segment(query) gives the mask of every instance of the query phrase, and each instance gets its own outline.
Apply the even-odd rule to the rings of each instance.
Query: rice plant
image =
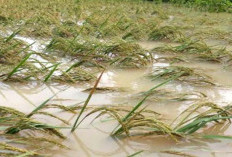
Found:
[[[94,109],[88,113],[85,117],[86,118],[91,115],[95,113],[99,113],[95,118],[95,119],[101,116],[108,115],[112,117],[117,120],[121,127],[121,129],[116,132],[117,133],[113,132],[114,136],[120,135],[124,133],[128,136],[136,134],[148,134],[152,133],[163,134],[171,134],[171,128],[169,128],[166,124],[159,120],[159,114],[153,111],[143,109],[139,111],[133,112],[133,114],[125,121],[122,120],[125,115],[129,112],[130,112],[130,108],[122,106],[123,107],[117,106],[107,107],[103,107],[105,106]],[[145,129],[150,127],[155,129],[150,129]]]
[[[185,110],[175,119],[173,123],[177,123],[174,128],[175,131],[179,133],[190,134],[191,134],[203,128],[209,123],[218,123],[222,122],[222,123],[226,122],[226,121],[230,123],[231,115],[231,113],[227,111],[227,107],[223,108],[220,107],[215,104],[210,102],[206,102],[206,103],[193,104]],[[178,123],[177,121],[178,119]]]
[[[147,95],[128,112],[124,115],[121,115],[121,113],[114,109],[110,107],[103,107],[97,108],[91,111],[85,116],[81,122],[86,118],[91,115],[97,112],[101,112],[100,113],[95,119],[103,115],[108,114],[118,121],[119,125],[112,131],[112,135],[115,136],[125,133],[128,136],[130,136],[130,132],[136,130],[134,131],[139,130],[146,134],[158,134],[169,135],[173,138],[175,139],[175,135],[180,136],[173,132],[172,131],[171,127],[160,120],[156,117],[157,113],[150,110],[146,110],[146,106],[141,109],[140,110],[141,107],[149,96],[149,93],[153,92],[156,89],[162,86],[179,77],[182,74],[178,74],[164,81],[147,91]],[[141,115],[143,112],[151,114],[147,116]],[[118,110],[120,111],[124,111],[125,113],[125,110]]]

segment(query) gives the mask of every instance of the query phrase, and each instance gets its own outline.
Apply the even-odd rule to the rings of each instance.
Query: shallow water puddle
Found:
[[[64,156],[70,157],[75,155],[84,157],[95,156],[127,156],[139,151],[144,150],[141,156],[152,156],[163,157],[176,156],[164,152],[160,153],[162,151],[170,150],[183,152],[198,156],[210,157],[213,156],[223,157],[231,156],[231,148],[232,142],[228,140],[184,139],[177,143],[170,138],[159,136],[147,136],[145,137],[139,136],[127,138],[113,138],[109,136],[116,125],[114,121],[101,122],[102,118],[98,119],[94,123],[90,124],[91,118],[85,121],[77,130],[74,134],[70,134],[70,130],[63,130],[64,134],[68,136],[68,139],[64,141],[65,145],[69,146],[72,150],[62,150],[55,152],[53,156],[59,157]],[[16,84],[5,84],[1,83],[0,88],[0,105],[11,107],[19,110],[28,113],[44,101],[59,91],[64,90],[55,96],[51,103],[66,105],[73,105],[83,101],[87,98],[89,92],[84,90],[92,87],[94,83],[74,85],[67,85],[51,84],[51,85],[31,83],[26,85]],[[153,67],[141,69],[128,69],[130,70],[115,69],[109,70],[105,72],[98,87],[109,87],[113,89],[108,91],[96,92],[90,102],[90,105],[105,105],[120,104],[135,105],[143,98],[135,95],[140,93],[146,91],[155,86],[158,82],[152,81],[145,76],[157,67],[164,67],[170,65],[166,63],[154,63]],[[175,93],[193,92],[196,91],[204,93],[207,97],[203,99],[217,103],[220,106],[227,105],[232,102],[232,85],[230,79],[232,76],[232,72],[224,71],[220,65],[208,63],[182,64],[177,65],[192,67],[201,71],[204,68],[203,72],[213,78],[219,85],[215,87],[197,87],[179,83],[170,83],[159,89],[171,90]],[[187,101],[149,100],[143,105],[149,105],[149,107],[162,114],[167,121],[174,119],[178,114],[196,100]],[[229,135],[232,133],[232,128],[230,127],[224,130],[206,127],[207,132],[211,132]],[[42,121],[55,125],[61,126],[64,125],[51,118],[46,118],[42,116],[37,117]],[[58,112],[57,115],[73,123],[75,119],[72,114]]]

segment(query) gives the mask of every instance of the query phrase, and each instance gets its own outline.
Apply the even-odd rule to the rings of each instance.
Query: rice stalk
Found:
[[[82,107],[82,108],[76,120],[73,125],[71,132],[75,131],[76,129],[80,124],[81,123],[77,124],[77,123],[83,113],[87,106],[91,98],[94,93],[96,88],[97,88],[98,83],[99,83],[104,72],[105,71],[103,71],[98,78],[94,86],[86,100],[83,106]]]

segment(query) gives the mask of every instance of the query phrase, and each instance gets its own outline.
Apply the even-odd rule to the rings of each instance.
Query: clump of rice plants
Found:
[[[68,55],[83,61],[97,65],[101,66],[101,64],[114,65],[118,67],[139,67],[147,65],[151,60],[151,55],[145,51],[137,45],[138,44],[122,41],[111,42],[86,39],[76,38],[70,39],[58,38],[54,38],[47,47],[51,51],[58,53],[56,54]]]
[[[140,109],[143,104],[148,97],[150,95],[146,95],[141,101],[132,108],[129,112],[126,109],[126,114],[122,115],[120,112],[125,112],[125,110],[119,110],[119,112],[117,110],[110,107],[103,107],[97,108],[92,111],[86,115],[83,119],[83,120],[94,113],[99,112],[101,113],[95,118],[95,119],[103,115],[108,114],[118,121],[119,125],[112,131],[112,135],[117,136],[115,135],[120,135],[125,133],[128,136],[130,136],[130,132],[135,130],[135,132],[139,130],[141,133],[141,130],[143,134],[156,134],[169,135],[175,139],[174,135],[176,134],[174,133],[173,133],[171,128],[159,119],[156,112],[150,110],[146,110],[146,106],[141,109]],[[149,90],[148,89],[147,93],[151,93],[152,92],[156,89],[168,83],[178,77],[180,75],[176,75],[166,80],[155,86]],[[149,115],[140,115],[145,112],[145,113]],[[90,91],[93,92],[94,90]],[[95,87],[96,89],[96,84]]]
[[[189,107],[180,114],[174,121],[176,124],[174,128],[175,131],[179,133],[187,134],[191,134],[203,128],[209,123],[217,123],[215,124],[222,122],[230,122],[231,117],[231,113],[227,111],[228,108],[232,108],[230,106],[224,107],[225,108],[220,107],[213,103],[209,102],[205,102],[205,103],[194,104]]]
[[[14,134],[19,132],[23,130],[40,130],[40,131],[48,133],[53,134],[59,137],[64,138],[64,137],[59,131],[55,129],[57,127],[49,126],[49,125],[38,122],[32,119],[25,114],[21,112],[11,108],[5,107],[0,107],[0,112],[2,121],[1,122],[1,126],[3,126],[6,128],[4,129],[6,134]],[[49,116],[49,114],[44,113],[45,114]],[[41,114],[43,114],[42,113],[38,113]]]
[[[209,52],[209,54],[205,53],[207,54],[201,54],[198,56],[196,57],[205,61],[215,62],[222,63],[223,63],[227,65],[229,65],[232,59],[232,54],[224,48],[220,49],[214,49],[216,50],[212,51],[211,55]]]
[[[112,119],[113,118],[118,122],[120,127],[117,127],[117,129],[114,129],[112,133],[113,136],[118,136],[124,134],[128,136],[143,135],[149,135],[153,134],[160,135],[168,135],[176,141],[179,137],[183,137],[187,135],[191,135],[195,133],[199,130],[203,131],[205,127],[209,124],[217,125],[226,122],[230,122],[231,117],[231,112],[226,109],[231,109],[231,106],[221,107],[213,103],[209,102],[204,102],[202,103],[197,103],[192,105],[185,110],[170,124],[164,121],[161,115],[151,110],[143,108],[137,111],[131,112],[129,108],[126,108],[122,106],[113,106],[107,107],[105,106],[92,109],[84,118],[84,119],[93,114],[98,113],[94,119],[101,117],[105,115],[109,115]],[[125,120],[125,116],[129,112],[132,114],[127,118]]]
[[[14,39],[18,32],[19,31],[15,31],[9,36],[1,38],[0,43],[1,46],[0,51],[1,58],[0,59],[1,70],[0,75],[0,79],[4,81],[12,81],[16,82],[31,81],[42,81],[46,82],[52,79],[55,81],[66,82],[70,82],[87,81],[95,78],[95,77],[84,69],[79,67],[82,64],[78,65],[76,64],[70,67],[64,72],[62,72],[66,69],[60,69],[59,67],[61,63],[54,57],[48,54],[44,53],[33,52],[30,48],[31,45],[28,45],[18,40]]]
[[[190,68],[178,66],[171,66],[167,67],[163,67],[155,69],[152,73],[148,75],[149,78],[154,81],[155,80],[163,79],[167,79],[178,74],[182,74],[175,80],[183,83],[187,83],[189,84],[202,86],[209,85],[215,85],[210,77],[201,73],[197,72],[194,70]]]
[[[166,56],[168,57],[164,56],[166,57],[159,57],[154,59],[155,61],[160,63],[164,62],[167,63],[167,62],[171,64],[178,63],[188,62],[187,61],[183,56]]]
[[[109,106],[104,106],[102,107],[98,107],[89,112],[85,117],[86,118],[91,115],[95,113],[99,113],[95,118],[95,119],[101,116],[108,115],[109,115],[118,121],[121,127],[122,128],[118,131],[113,133],[115,135],[120,135],[124,133],[128,136],[138,134],[149,134],[153,132],[153,133],[162,134],[172,134],[171,132],[171,128],[170,128],[164,123],[160,120],[160,114],[151,110],[147,110],[144,108],[141,110],[133,113],[133,115],[125,121],[122,120],[125,115],[131,111],[131,107],[121,106],[113,106],[107,107]],[[149,127],[151,127],[155,129],[153,130],[147,130],[145,129]]]
[[[10,36],[7,38],[5,38],[0,36],[0,64],[3,65],[11,65],[17,63],[20,59],[21,61],[20,53],[24,48],[22,47],[26,46],[21,42],[17,40],[13,39],[12,40]]]
[[[232,57],[231,53],[229,52],[224,48],[219,48],[221,49],[211,47],[206,44],[205,42],[199,41],[185,40],[183,43],[177,46],[168,46],[158,47],[154,49],[153,50],[153,51],[161,53],[172,53],[188,55],[190,54],[194,56],[191,57],[205,61],[208,61],[218,63],[223,63],[227,64],[231,61]]]
[[[206,43],[198,41],[192,41],[187,40],[185,41],[180,45],[176,46],[168,46],[155,48],[154,51],[163,52],[179,53],[188,54],[207,54],[212,53],[212,50]]]
[[[176,40],[176,39],[181,37],[182,35],[182,34],[177,27],[171,26],[164,26],[162,27],[156,28],[153,30],[152,31],[149,36],[149,40]]]
[[[1,155],[8,156],[12,155],[13,156],[19,155],[34,156],[38,156],[43,155],[39,153],[42,149],[50,150],[52,147],[57,146],[63,148],[68,148],[61,144],[59,138],[63,139],[66,137],[62,133],[57,130],[58,127],[46,124],[36,121],[30,116],[12,108],[0,106],[0,116],[1,114],[0,123],[1,129],[0,136],[5,138],[0,142],[0,151]],[[38,111],[38,112],[32,114],[41,114],[55,118],[61,121],[65,121],[47,112],[42,112]],[[37,136],[31,136],[29,132],[37,132]],[[32,147],[28,151],[26,147]],[[24,134],[19,134],[19,132],[24,132]],[[33,144],[37,141],[37,145]],[[44,137],[49,136],[46,138]],[[14,136],[11,135],[14,134]]]
[[[60,75],[55,75],[51,77],[52,82],[53,81],[60,82],[64,82],[69,83],[67,82],[73,83],[83,81],[89,81],[95,79],[96,77],[92,74],[86,70],[80,67],[75,67],[77,68],[71,68],[73,69],[69,71],[65,70],[67,71],[62,71],[62,74]]]
[[[24,82],[33,81],[46,82],[50,81],[59,82],[73,83],[81,81],[89,81],[95,78],[95,76],[90,72],[85,69],[80,67],[76,67],[69,70],[64,69],[60,68],[61,66],[62,68],[61,63],[56,63],[48,62],[44,63],[37,60],[33,60],[35,59],[31,57],[31,54],[29,54],[24,57],[18,64],[10,67],[8,66],[5,67],[6,70],[3,71],[2,75],[0,75],[0,79],[6,82]],[[67,66],[68,63],[63,64]],[[36,64],[38,65],[40,66],[36,66]]]
[[[64,38],[74,37],[78,35],[89,36],[100,38],[110,38],[119,36],[125,39],[142,39],[147,37],[147,33],[157,23],[153,21],[159,21],[167,18],[166,13],[158,14],[158,16],[154,16],[154,12],[161,9],[156,5],[151,5],[143,2],[143,7],[141,7],[141,2],[137,1],[131,5],[131,1],[121,1],[117,3],[110,1],[102,1],[98,0],[93,3],[91,0],[81,2],[77,5],[74,0],[67,2],[63,0],[58,1],[54,0],[42,4],[38,2],[30,3],[30,0],[25,1],[17,4],[17,1],[13,3],[13,1],[9,2],[2,2],[2,8],[0,12],[3,24],[7,25],[9,20],[15,27],[19,26],[24,28],[20,35],[42,37],[66,37]],[[14,9],[13,13],[8,11]],[[45,13],[46,10],[49,10],[49,13]],[[50,9],[53,5],[55,9]]]
[[[165,11],[160,8],[156,7],[158,8],[154,8],[153,13],[152,11],[151,15],[157,15],[162,19],[166,19],[166,21],[169,17],[166,13]]]

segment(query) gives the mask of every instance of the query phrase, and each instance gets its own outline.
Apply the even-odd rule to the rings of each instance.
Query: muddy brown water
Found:
[[[175,157],[176,155],[164,153],[160,153],[160,151],[172,150],[186,153],[201,157],[231,157],[232,153],[231,149],[232,145],[232,140],[211,140],[192,138],[187,138],[177,142],[165,136],[137,136],[125,138],[114,138],[109,135],[117,124],[116,122],[112,121],[103,122],[101,118],[90,124],[91,119],[87,119],[72,135],[68,129],[62,131],[68,138],[62,143],[71,148],[68,150],[58,150],[54,152],[52,156],[57,157],[72,157],[76,156],[85,157],[119,157],[127,156],[136,152],[143,150],[144,152],[136,156],[157,157]],[[26,113],[30,112],[38,105],[56,93],[62,90],[51,102],[63,105],[72,105],[86,100],[88,93],[83,91],[93,86],[93,84],[85,83],[76,85],[44,84],[32,83],[26,85],[18,84],[10,84],[0,83],[0,105],[14,108]],[[135,98],[136,94],[146,91],[159,83],[152,81],[145,76],[157,67],[169,66],[169,63],[154,63],[153,65],[142,69],[111,69],[105,72],[100,82],[99,87],[110,87],[124,90],[111,91],[95,93],[89,104],[92,105],[104,105],[121,104],[134,105],[139,102],[140,98]],[[208,96],[203,101],[210,101],[222,106],[232,103],[232,71],[226,69],[220,64],[201,62],[179,63],[174,65],[196,68],[199,71],[211,77],[218,86],[212,87],[201,87],[185,84],[172,82],[160,88],[162,89],[171,90],[177,93],[192,92],[201,92]],[[143,105],[149,105],[149,107],[163,115],[170,122],[191,104],[197,102],[197,101],[148,101]],[[213,128],[205,127],[206,132],[210,134],[232,135],[232,126],[222,129],[218,126]],[[53,113],[73,123],[75,118],[72,114],[57,112],[54,109]],[[42,116],[38,116],[38,120],[54,125],[63,126],[63,124],[51,118],[46,118]],[[148,50],[154,43],[147,43]]]

